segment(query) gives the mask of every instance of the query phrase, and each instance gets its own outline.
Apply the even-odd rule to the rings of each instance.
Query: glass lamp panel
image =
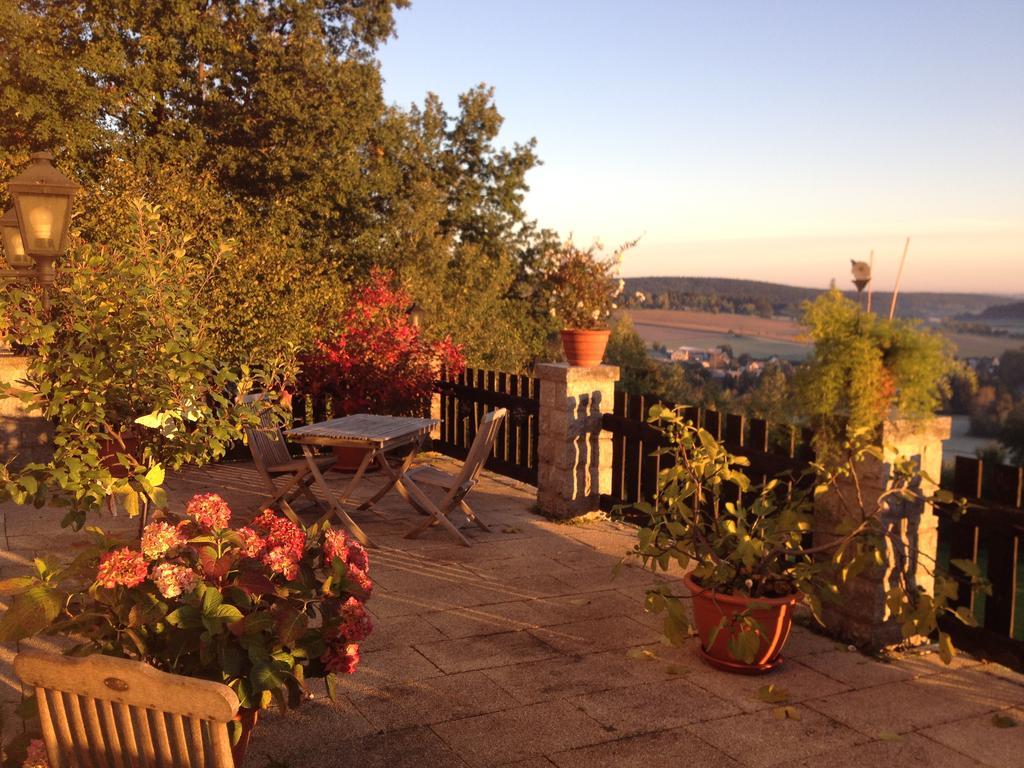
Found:
[[[10,266],[15,268],[30,267],[34,265],[34,260],[26,255],[20,232],[16,224],[2,224],[0,230],[2,235],[5,259]]]
[[[22,193],[15,198],[22,230],[25,237],[25,252],[49,255],[60,255],[65,229],[68,222],[68,198],[61,195],[33,194]]]

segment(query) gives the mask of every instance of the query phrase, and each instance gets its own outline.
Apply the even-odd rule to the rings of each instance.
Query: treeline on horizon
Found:
[[[799,316],[801,304],[816,297],[827,290],[750,280],[727,278],[656,276],[626,278],[624,302],[626,306],[678,310],[688,309],[702,311],[768,316],[779,315],[795,318]],[[984,294],[941,292],[900,292],[897,304],[897,315],[903,317],[942,318],[983,312],[998,305],[1007,305],[1006,297]],[[873,293],[874,308],[888,308],[892,294],[888,290]],[[847,297],[857,300],[856,290],[842,291]],[[645,297],[641,302],[637,296],[638,291]]]

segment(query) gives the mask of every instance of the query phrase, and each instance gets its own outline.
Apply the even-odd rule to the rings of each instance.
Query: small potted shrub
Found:
[[[437,373],[442,367],[456,373],[464,368],[465,362],[461,349],[449,339],[429,340],[407,311],[413,303],[411,294],[395,285],[393,274],[375,269],[366,281],[353,287],[346,305],[337,320],[335,333],[318,343],[302,360],[297,391],[313,395],[327,395],[332,399],[335,416],[364,413],[400,416],[423,416],[427,410]],[[340,469],[352,469],[360,465],[363,449],[335,449]]]
[[[240,766],[259,711],[275,705],[282,709],[299,705],[305,697],[305,679],[326,676],[328,691],[333,698],[336,675],[354,673],[360,660],[359,645],[373,629],[364,606],[372,591],[367,554],[359,544],[325,523],[305,529],[267,509],[246,526],[231,528],[229,506],[216,494],[194,496],[181,517],[168,513],[144,527],[141,540],[128,547],[91,528],[94,544],[67,566],[37,558],[35,575],[5,580],[3,590],[14,597],[0,621],[0,641],[12,642],[40,633],[68,636],[77,643],[66,652],[73,655],[98,653],[146,662],[164,671],[228,684],[242,704],[232,735],[236,766]]]
[[[848,523],[843,530],[814,531],[814,496],[833,491],[839,483],[857,479],[858,470],[865,458],[880,454],[860,432],[840,447],[845,459],[830,465],[812,464],[807,477],[778,479],[757,485],[743,471],[749,460],[729,453],[711,434],[686,419],[683,410],[653,406],[648,420],[662,433],[665,445],[657,450],[662,466],[654,502],[634,505],[649,516],[630,555],[654,570],[683,569],[687,594],[676,594],[669,585],[647,591],[647,610],[665,613],[664,631],[669,640],[680,645],[695,631],[700,636],[702,657],[710,664],[725,670],[749,673],[767,672],[780,664],[796,606],[803,603],[820,622],[824,603],[841,600],[843,586],[867,568],[883,566],[889,545],[901,546],[892,530],[882,520],[879,509],[900,500],[922,497],[919,474],[913,461],[897,461],[889,488],[878,499],[876,508],[848,496]],[[927,564],[935,588],[929,593],[916,583],[914,575],[899,568],[886,590],[886,604],[906,638],[935,633],[939,616],[950,613],[969,625],[975,620],[968,610],[949,605],[958,593],[959,581],[969,579],[973,590],[988,589],[973,563],[955,560],[953,564],[964,576],[954,578]],[[949,635],[939,632],[940,651],[947,662],[954,652]],[[941,490],[932,499],[951,504],[952,498]],[[692,622],[684,604],[692,599]]]
[[[560,334],[564,353],[570,365],[590,367],[601,364],[610,334],[608,320],[625,283],[617,276],[623,253],[634,245],[636,240],[622,245],[607,257],[598,242],[585,249],[578,248],[570,241],[548,255],[546,280],[550,299],[550,313],[561,326]]]

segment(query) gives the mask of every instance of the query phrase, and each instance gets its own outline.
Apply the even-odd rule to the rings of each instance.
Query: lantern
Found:
[[[34,267],[34,260],[26,255],[14,208],[9,208],[0,219],[0,234],[7,263],[13,268],[29,268]]]
[[[32,163],[23,173],[8,183],[8,189],[13,199],[16,215],[25,253],[34,259],[39,267],[41,279],[46,280],[47,273],[52,277],[52,261],[65,251],[71,211],[71,202],[79,187],[51,165],[52,156],[48,151],[31,154]]]

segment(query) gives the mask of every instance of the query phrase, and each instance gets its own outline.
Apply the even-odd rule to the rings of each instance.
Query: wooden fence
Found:
[[[509,414],[498,433],[486,469],[536,486],[537,480],[537,449],[540,382],[529,376],[467,368],[463,373],[452,376],[443,374],[434,387],[440,396],[441,425],[439,438],[433,441],[434,450],[456,458],[465,458],[476,434],[477,425],[487,412],[500,407],[508,408]]]
[[[617,392],[612,413],[603,415],[603,428],[612,434],[612,489],[610,494],[602,494],[601,507],[606,510],[652,500],[656,491],[658,475],[668,457],[653,456],[663,439],[660,433],[646,422],[649,406],[658,403],[671,407],[671,403],[648,397]],[[803,473],[811,456],[810,435],[787,425],[775,425],[761,419],[747,419],[741,415],[720,413],[711,409],[689,407],[687,416],[722,441],[730,452],[746,456],[752,462],[745,472],[757,483],[786,473],[795,479]]]
[[[952,636],[957,647],[1024,672],[1024,566],[1021,556],[1021,539],[1024,534],[1024,510],[1021,505],[1024,494],[1024,468],[1001,465],[986,465],[979,459],[957,456],[950,489],[957,497],[966,497],[970,505],[967,512],[957,521],[948,509],[940,509],[939,563],[947,570],[949,560],[956,558],[974,561],[992,584],[992,594],[972,597],[966,584],[961,586],[959,604],[972,608],[981,625],[975,628],[967,627],[954,619],[943,620],[942,625]]]

